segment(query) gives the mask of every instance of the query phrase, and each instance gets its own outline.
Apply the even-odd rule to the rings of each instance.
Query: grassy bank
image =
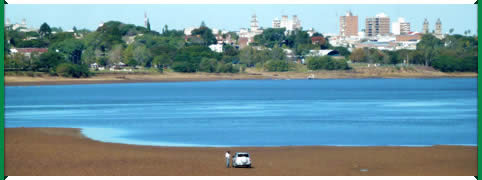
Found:
[[[268,72],[255,68],[247,68],[243,73],[204,73],[200,72],[194,73],[181,73],[169,71],[169,70],[162,73],[151,70],[139,70],[131,72],[125,71],[94,71],[92,76],[88,78],[69,78],[53,76],[46,73],[34,72],[5,72],[5,85],[33,85],[56,84],[81,84],[104,83],[122,83],[145,82],[164,82],[187,81],[201,81],[224,80],[268,79],[305,79],[313,74],[316,79],[331,79],[354,78],[449,78],[472,77],[477,77],[477,73],[467,72],[460,72],[446,73],[438,71],[430,67],[420,66],[397,66],[393,65],[379,66],[375,67],[372,65],[358,63],[351,65],[351,70],[326,71],[328,70],[312,71],[307,69],[302,66],[297,67],[295,71],[283,72]]]

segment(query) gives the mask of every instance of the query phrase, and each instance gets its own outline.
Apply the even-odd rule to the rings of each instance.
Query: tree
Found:
[[[358,48],[354,50],[353,51],[350,56],[350,60],[354,61],[355,62],[362,62],[366,61],[366,55],[364,50],[360,48]]]
[[[100,64],[98,65],[104,67],[108,65],[108,59],[105,57],[100,57],[97,59],[97,63]]]
[[[450,28],[449,32],[451,35],[454,31],[454,28]]]
[[[288,62],[279,60],[270,60],[266,62],[265,66],[264,66],[266,70],[274,72],[282,72],[289,71],[290,67],[290,64]]]
[[[313,70],[319,70],[323,69],[328,70],[344,70],[349,69],[349,67],[346,61],[342,60],[336,60],[329,56],[323,56],[319,57],[311,57],[307,58],[307,64],[308,69]]]
[[[216,43],[216,39],[214,35],[213,34],[212,30],[205,25],[203,21],[200,27],[196,29],[195,29],[190,33],[194,36],[199,36],[201,39],[202,40],[201,44],[205,46],[207,46],[211,44],[215,44]]]
[[[123,54],[123,46],[121,45],[117,45],[112,48],[112,49],[108,54],[108,58],[110,63],[114,64],[117,63],[122,62],[123,58],[122,60]]]
[[[417,45],[417,47],[416,45],[417,50],[421,50],[425,59],[425,66],[429,66],[431,63],[433,59],[437,54],[440,48],[443,47],[444,43],[439,39],[434,36],[435,35],[429,34],[425,34]]]
[[[332,49],[338,51],[341,56],[345,56],[346,58],[350,58],[348,57],[352,54],[350,52],[347,48],[340,46],[336,46],[338,47],[335,47]]]
[[[163,68],[168,66],[172,64],[172,60],[169,56],[168,54],[163,54],[159,55],[155,57],[154,56],[153,62],[152,64],[157,66],[159,68]]]
[[[129,44],[131,45],[127,46],[127,48],[125,48],[123,52],[123,56],[122,58],[123,62],[127,64],[129,61],[133,60],[134,45],[133,44]]]
[[[42,38],[45,37],[49,37],[52,31],[50,27],[47,23],[44,22],[40,27],[39,32],[39,33]]]
[[[256,35],[254,38],[254,42],[259,45],[266,46],[264,47],[272,48],[276,45],[281,45],[285,43],[286,43],[286,39],[287,39],[284,32],[285,32],[285,28],[267,28],[269,29],[265,29],[262,34]]]
[[[146,46],[142,45],[137,47],[136,47],[133,52],[133,58],[137,63],[138,64],[143,66],[148,67],[151,65],[151,55]]]
[[[39,60],[35,66],[37,66],[34,68],[38,71],[47,71],[51,70],[61,63],[65,62],[64,56],[62,56],[62,54],[56,52],[50,51],[40,55]]]
[[[276,60],[286,60],[286,54],[282,48],[278,47],[274,47],[271,51],[271,59]]]
[[[217,71],[216,70],[217,63],[216,59],[210,58],[203,58],[201,61],[199,69],[199,71],[204,72],[209,72],[209,73]]]
[[[239,51],[235,48],[232,46],[228,44],[224,44],[226,45],[223,45],[223,55],[230,56],[237,56],[239,53]]]
[[[147,21],[147,29],[150,33],[151,29],[149,20],[147,20]]]
[[[68,39],[61,42],[55,44],[50,47],[52,49],[57,50],[61,53],[65,54],[68,58],[73,64],[81,64],[82,54],[82,53],[85,48],[85,47],[81,40],[73,39]]]
[[[69,77],[79,78],[82,77],[86,77],[90,76],[89,70],[87,66],[88,65],[80,65],[68,63],[63,63],[61,64],[60,64],[56,67],[55,72],[58,76]]]
[[[162,34],[165,35],[163,34],[168,34],[169,33],[168,26],[166,23],[164,27],[162,30]]]

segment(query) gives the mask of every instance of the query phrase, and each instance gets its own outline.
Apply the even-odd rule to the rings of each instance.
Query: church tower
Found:
[[[429,23],[427,19],[425,19],[423,25],[423,31],[421,31],[425,34],[428,34],[429,32]]]
[[[442,24],[440,20],[441,19],[437,19],[435,26],[435,35],[437,36],[441,36],[442,34]]]

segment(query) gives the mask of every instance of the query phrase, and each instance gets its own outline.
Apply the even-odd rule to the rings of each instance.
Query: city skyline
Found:
[[[452,27],[455,33],[461,34],[465,31],[470,29],[473,34],[477,33],[477,10],[475,5],[6,5],[5,16],[12,23],[20,23],[25,17],[28,27],[38,28],[43,22],[47,22],[51,27],[61,27],[66,31],[75,26],[79,29],[85,28],[91,30],[95,30],[101,22],[113,20],[144,27],[144,15],[146,11],[152,29],[160,32],[166,23],[170,29],[182,29],[200,25],[202,20],[211,28],[233,31],[237,31],[241,28],[250,28],[250,18],[253,14],[257,14],[259,26],[265,28],[271,28],[273,19],[286,15],[290,17],[297,15],[304,30],[313,28],[320,33],[339,34],[340,29],[339,18],[349,11],[359,18],[358,23],[359,32],[365,29],[365,18],[372,17],[380,13],[386,13],[390,18],[390,22],[395,22],[400,16],[411,24],[411,31],[422,32],[423,21],[428,18],[430,31],[434,29],[436,21],[439,17],[443,24],[443,33],[447,33]]]

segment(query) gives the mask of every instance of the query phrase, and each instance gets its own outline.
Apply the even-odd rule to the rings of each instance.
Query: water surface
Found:
[[[310,145],[369,146],[377,145],[412,146],[426,146],[439,144],[450,145],[476,145],[477,137],[477,81],[474,77],[465,79],[344,79],[322,80],[254,80],[160,83],[23,86],[12,86],[6,87],[5,109],[6,127],[64,127],[83,128],[83,133],[89,137],[101,141],[148,145],[173,146],[265,146]]]

